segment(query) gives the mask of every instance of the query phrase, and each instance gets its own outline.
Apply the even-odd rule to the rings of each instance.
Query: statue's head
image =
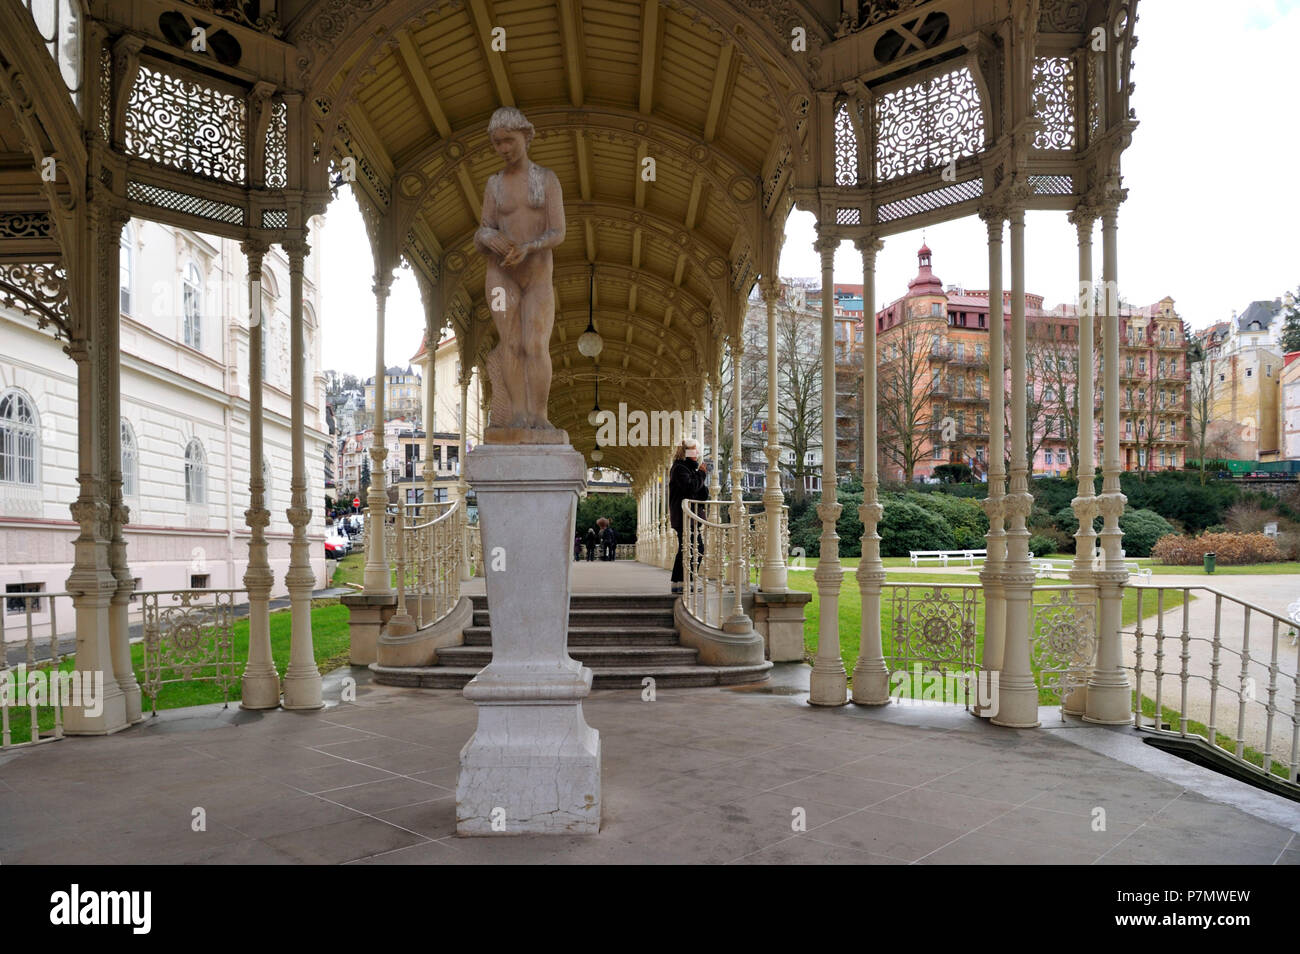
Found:
[[[501,107],[494,111],[488,125],[488,134],[495,150],[508,162],[512,162],[520,158],[520,153],[525,154],[535,132],[534,126],[526,119],[520,110],[514,107]]]

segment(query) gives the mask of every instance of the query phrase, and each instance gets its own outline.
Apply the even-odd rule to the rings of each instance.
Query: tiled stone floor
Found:
[[[909,707],[816,709],[806,705],[807,667],[784,666],[767,689],[710,689],[662,691],[655,702],[642,702],[639,691],[596,691],[585,705],[588,722],[603,733],[603,830],[596,837],[455,838],[455,784],[459,750],[474,729],[476,709],[456,692],[370,686],[362,675],[355,704],[337,704],[317,713],[249,713],[217,707],[174,711],[107,739],[69,739],[0,758],[0,863],[660,863],[675,862],[931,864],[974,863],[1300,863],[1300,805],[1241,785],[1143,745],[1131,730],[1064,724],[1048,709],[1041,729],[1012,731],[986,726],[961,710]],[[327,679],[326,699],[338,700],[340,672]],[[191,830],[196,807],[206,813],[206,832]],[[1105,830],[1093,830],[1097,808],[1105,810]],[[806,817],[806,832],[792,830],[799,809]]]

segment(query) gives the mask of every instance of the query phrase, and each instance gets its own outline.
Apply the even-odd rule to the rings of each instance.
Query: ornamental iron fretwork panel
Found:
[[[129,180],[127,184],[127,199],[140,203],[234,225],[243,225],[245,221],[244,209],[232,204],[179,192],[155,184]]]
[[[1040,689],[1054,693],[1062,703],[1076,689],[1086,684],[1096,650],[1096,588],[1089,586],[1066,585],[1035,587],[1032,598],[1031,664],[1038,671]]]
[[[1087,92],[1087,132],[1089,145],[1097,140],[1102,126],[1103,97],[1102,62],[1099,54],[1090,54],[1086,60]]]
[[[282,101],[276,101],[271,104],[269,121],[266,132],[265,143],[265,156],[264,183],[267,189],[283,189],[287,187],[287,105]]]
[[[877,222],[882,223],[894,221],[914,215],[958,204],[983,196],[983,179],[981,177],[946,186],[879,206],[876,211]]]
[[[70,318],[66,273],[61,265],[53,263],[13,263],[0,265],[0,307],[10,308],[34,318],[41,329],[51,324],[56,326],[57,334],[65,338],[70,337]]]
[[[98,121],[101,138],[107,141],[111,139],[112,124],[111,115],[112,93],[112,79],[113,73],[111,48],[107,43],[101,47],[99,62],[99,112]]]
[[[877,180],[885,181],[943,166],[955,159],[976,155],[985,147],[985,117],[976,84],[968,68],[962,67],[881,95],[875,102],[876,155],[875,166]]]
[[[48,214],[40,211],[24,211],[20,212],[0,212],[0,240],[48,239],[52,237],[52,224]]]
[[[980,589],[978,585],[952,584],[887,584],[883,588],[887,617],[882,620],[883,656],[891,675],[902,672],[912,674],[917,668],[946,675],[971,674],[975,669],[977,595]]]
[[[1071,150],[1076,146],[1075,108],[1076,86],[1074,60],[1070,57],[1035,57],[1033,104],[1034,114],[1041,124],[1034,137],[1033,148],[1043,150]]]
[[[227,589],[143,593],[143,656],[144,668],[141,691],[150,697],[152,710],[156,715],[158,696],[163,686],[180,682],[212,682],[222,691],[227,703],[238,680],[234,651],[233,629],[235,596],[244,591]]]
[[[243,98],[142,64],[127,103],[125,118],[125,146],[128,154],[195,175],[236,184],[245,184],[247,170],[246,153],[247,108]]]
[[[1042,0],[1039,17],[1039,31],[1047,33],[1055,32],[1064,33],[1077,32],[1083,29],[1086,23],[1088,5],[1086,0]]]
[[[1028,180],[1035,194],[1044,195],[1073,195],[1073,178],[1068,175],[1029,175]]]
[[[860,182],[859,155],[857,137],[846,102],[840,102],[835,113],[835,183],[839,186],[857,187]]]

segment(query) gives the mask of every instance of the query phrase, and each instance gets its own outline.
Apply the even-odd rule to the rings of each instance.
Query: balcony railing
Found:
[[[388,514],[394,530],[396,583],[398,597],[397,614],[410,616],[418,629],[440,620],[456,606],[460,598],[461,570],[466,542],[462,501],[407,505],[399,500],[395,513]]]
[[[987,366],[988,360],[986,355],[973,354],[963,353],[954,353],[950,361],[952,366],[979,368]]]
[[[986,394],[951,394],[948,398],[949,401],[955,403],[975,403],[986,404],[990,401]]]
[[[947,361],[951,360],[952,354],[952,350],[950,346],[946,345],[932,345],[929,351],[929,355],[932,360]]]

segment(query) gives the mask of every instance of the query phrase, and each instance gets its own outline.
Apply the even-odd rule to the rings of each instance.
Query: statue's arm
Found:
[[[479,251],[485,254],[492,250],[491,245],[492,241],[500,234],[498,230],[498,214],[495,185],[496,175],[490,177],[485,189],[480,227],[475,234],[475,244]]]
[[[552,249],[563,242],[566,232],[566,223],[563,202],[562,190],[558,178],[553,171],[547,170],[545,189],[545,205],[547,217],[547,230],[528,244],[532,250]]]

